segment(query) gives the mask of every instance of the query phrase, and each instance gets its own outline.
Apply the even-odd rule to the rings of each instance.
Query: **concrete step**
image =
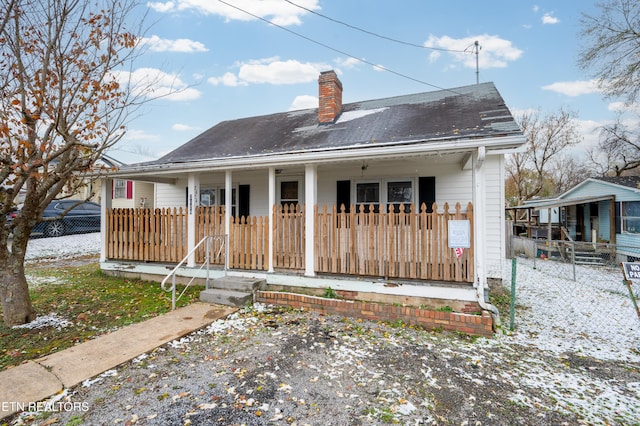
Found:
[[[226,276],[211,280],[209,287],[212,288],[248,292],[253,292],[259,289],[262,289],[266,287],[266,280],[262,279],[241,277]]]
[[[227,306],[242,307],[249,305],[253,302],[253,296],[251,292],[245,292],[230,290],[215,288],[209,288],[211,289],[200,291],[200,300],[201,302]]]

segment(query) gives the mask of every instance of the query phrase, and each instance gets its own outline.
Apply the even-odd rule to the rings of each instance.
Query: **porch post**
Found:
[[[196,238],[196,217],[197,207],[199,206],[200,192],[200,184],[198,175],[191,173],[188,176],[188,195],[187,218],[187,252],[191,252],[197,243]],[[187,267],[195,267],[195,251],[189,255],[187,262]]]
[[[274,239],[273,229],[274,219],[273,208],[276,203],[276,190],[275,167],[269,167],[268,174],[268,219],[269,223],[268,234],[269,243],[268,250],[268,273],[274,273]]]
[[[232,173],[229,169],[225,173],[225,201],[224,199],[225,207],[224,227],[225,231],[225,244],[227,245],[226,252],[227,254],[230,253],[229,240],[231,219],[232,209]],[[227,266],[229,263],[229,258],[226,261]]]
[[[474,166],[472,170],[473,193],[474,233],[475,276],[474,285],[483,290],[486,282],[485,259],[486,246],[485,225],[485,178],[484,168],[482,166],[484,160],[485,152],[484,147],[479,147],[478,152],[473,154]],[[481,298],[485,295],[479,295]]]
[[[100,178],[101,185],[100,189],[101,207],[101,218],[100,227],[101,239],[100,258],[100,262],[105,262],[107,259],[107,245],[110,237],[107,234],[108,229],[107,224],[107,211],[112,208],[112,184],[113,180],[109,178]]]
[[[315,255],[314,251],[315,243],[315,219],[314,210],[317,200],[317,165],[306,164],[305,167],[305,250],[305,276],[315,276]]]

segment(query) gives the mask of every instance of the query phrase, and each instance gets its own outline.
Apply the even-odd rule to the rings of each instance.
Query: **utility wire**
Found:
[[[338,53],[344,55],[380,70],[386,71],[393,74],[406,79],[425,85],[441,90],[449,91],[460,95],[464,95],[453,90],[444,88],[418,79],[404,74],[355,56],[341,50],[337,49],[318,41],[270,21],[268,19],[261,17],[229,3],[223,0],[218,0],[219,2],[262,21],[279,28],[292,34],[318,45]]]
[[[420,48],[455,53],[466,53],[466,50],[457,50],[435,47],[426,46],[400,40],[373,32],[330,17],[295,3],[289,0],[285,0],[287,3],[328,20],[345,26],[352,29],[383,39],[408,46]]]

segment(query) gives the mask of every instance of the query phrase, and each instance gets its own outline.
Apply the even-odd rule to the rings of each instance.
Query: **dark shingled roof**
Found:
[[[452,89],[344,104],[340,115],[334,123],[318,124],[317,108],[225,121],[214,126],[158,160],[144,164],[164,164],[238,157],[247,157],[299,152],[338,150],[358,147],[418,143],[433,141],[468,139],[515,135],[522,135],[520,130],[493,83],[485,83]]]
[[[616,177],[598,177],[594,179],[614,184],[628,187],[636,189],[640,189],[640,176],[620,176]]]

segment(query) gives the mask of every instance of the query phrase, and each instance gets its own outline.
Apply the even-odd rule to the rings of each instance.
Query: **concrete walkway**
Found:
[[[166,343],[184,336],[236,311],[236,308],[200,303],[194,303],[190,305],[140,323],[128,326],[111,333],[72,347],[0,372],[0,419],[7,417],[20,411],[26,406],[43,400],[66,388],[70,388]]]

